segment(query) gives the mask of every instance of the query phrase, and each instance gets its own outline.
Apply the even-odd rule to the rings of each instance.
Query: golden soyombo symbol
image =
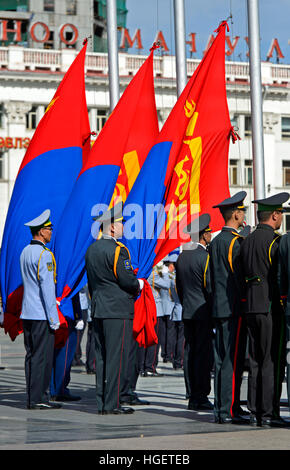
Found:
[[[198,112],[195,111],[196,105],[192,99],[190,103],[187,99],[184,108],[185,114],[189,121],[185,134],[186,139],[183,142],[183,146],[179,154],[185,157],[178,161],[174,169],[174,171],[177,177],[177,183],[167,217],[166,229],[168,231],[173,221],[181,221],[186,214],[188,201],[189,199],[190,209],[194,206],[194,212],[199,212],[200,207],[199,186],[202,149],[202,141],[201,137],[193,137],[198,117]],[[189,198],[186,196],[189,188]]]

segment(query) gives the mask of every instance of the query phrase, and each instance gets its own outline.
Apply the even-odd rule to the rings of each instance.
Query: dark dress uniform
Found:
[[[117,412],[122,409],[120,405],[120,392],[123,388],[123,383],[126,378],[128,356],[131,344],[134,310],[134,298],[139,294],[139,282],[132,270],[129,253],[126,247],[109,236],[104,235],[101,239],[93,243],[88,249],[85,257],[89,291],[91,298],[91,312],[96,348],[96,389],[97,407],[99,412]],[[119,248],[119,255],[116,259],[116,248]]]
[[[285,317],[281,324],[279,353],[280,357],[280,364],[281,376],[283,369],[283,363],[286,358],[286,364],[287,376],[286,374],[287,385],[288,405],[290,410],[290,334],[290,234],[288,233],[281,237],[279,245],[278,274],[278,282],[281,298],[280,303],[282,303]],[[283,332],[283,328],[285,328],[285,333]],[[285,342],[285,345],[282,343]]]
[[[185,250],[180,254],[176,263],[176,287],[179,298],[182,305],[182,318],[184,325],[184,336],[185,340],[184,351],[184,362],[183,362],[186,391],[189,400],[188,409],[212,409],[212,406],[208,399],[211,388],[212,344],[211,295],[210,273],[208,268],[209,262],[209,255],[205,247],[197,243],[194,249]],[[204,221],[204,213],[196,222],[187,227],[187,233],[194,233],[197,225],[199,231],[208,228],[210,219],[209,214]],[[201,223],[205,224],[204,228]]]
[[[214,383],[215,395],[214,410],[216,422],[222,423],[227,422],[242,422],[244,418],[240,417],[240,394],[246,347],[246,329],[242,317],[242,290],[243,278],[240,267],[239,259],[241,242],[245,239],[234,229],[225,225],[218,235],[214,238],[209,247],[210,261],[210,268],[213,300],[212,315],[215,329],[214,348],[215,374]],[[230,208],[244,210],[243,201],[247,194],[243,191],[215,206],[221,208],[225,206]]]
[[[268,223],[259,223],[255,231],[247,237],[241,249],[241,257],[246,283],[246,303],[245,308],[249,338],[249,360],[248,395],[248,407],[259,424],[267,424],[274,425],[278,423],[274,420],[279,417],[279,405],[282,382],[279,357],[281,325],[283,318],[283,313],[280,303],[277,275],[278,252],[280,237]],[[289,193],[281,193],[263,200],[253,201],[258,203],[258,211],[283,212],[282,204],[289,198]]]

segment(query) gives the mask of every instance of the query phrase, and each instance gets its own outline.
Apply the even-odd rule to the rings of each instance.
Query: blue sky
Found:
[[[244,38],[248,35],[247,10],[247,0],[185,0],[186,40],[189,40],[189,33],[196,33],[196,47],[197,51],[192,57],[201,58],[209,37],[214,31],[222,20],[227,19],[232,13],[232,19],[227,20],[230,27],[229,37],[233,44],[235,36],[240,36],[234,51],[229,60],[248,61],[246,55],[248,48]],[[162,30],[166,42],[169,49],[169,54],[174,54],[174,33],[173,0],[127,0],[127,27],[132,38],[136,29],[140,28],[143,47],[141,53],[147,55],[158,30]],[[279,60],[281,64],[290,64],[290,46],[288,42],[290,38],[290,0],[259,0],[261,48],[261,59],[265,61],[273,38],[277,38],[282,53],[285,57]],[[275,50],[270,61],[276,63],[276,53]],[[132,54],[138,51],[134,48],[130,48]],[[189,51],[189,46],[187,46],[187,54]]]

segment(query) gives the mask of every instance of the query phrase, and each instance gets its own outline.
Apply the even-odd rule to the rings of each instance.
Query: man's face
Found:
[[[52,235],[52,227],[44,227],[42,228],[41,229],[41,234],[45,241],[45,243],[49,243],[51,239]]]
[[[278,211],[275,211],[273,215],[274,215],[276,224],[275,229],[279,229],[281,227],[283,219],[283,211],[276,210]]]
[[[119,221],[112,224],[114,228],[114,236],[116,239],[121,238],[122,238],[123,234],[123,223],[120,221]]]
[[[210,244],[212,236],[212,233],[208,231],[209,232],[205,232],[204,235],[204,239],[207,245]]]
[[[244,225],[243,224],[245,218],[245,214],[246,214],[244,210],[240,209],[239,209],[236,211],[237,217],[239,224],[240,227]]]

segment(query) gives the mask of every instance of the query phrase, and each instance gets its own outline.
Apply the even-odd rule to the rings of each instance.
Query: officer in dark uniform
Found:
[[[284,210],[282,206],[289,198],[289,193],[280,193],[265,199],[252,201],[258,204],[258,210],[257,214],[259,222],[255,231],[248,236],[241,247],[241,260],[246,282],[246,302],[245,309],[249,339],[249,365],[248,390],[248,407],[251,412],[251,425],[260,425],[268,427],[277,426],[285,426],[287,423],[279,417],[279,404],[281,389],[281,382],[279,358],[279,350],[281,327],[281,321],[283,317],[283,313],[280,303],[277,275],[278,254],[280,235],[274,231],[280,228]],[[285,362],[281,368],[285,368]]]
[[[225,423],[242,424],[247,422],[243,411],[240,406],[240,394],[246,347],[246,328],[241,316],[242,292],[243,279],[239,264],[240,244],[244,240],[237,230],[242,226],[245,215],[245,208],[243,202],[246,196],[246,191],[242,191],[214,206],[219,209],[225,221],[225,225],[219,234],[214,238],[209,247],[211,279],[212,284],[213,304],[212,314],[215,328],[214,353],[215,365],[215,377],[214,381],[215,393],[214,413],[216,422],[221,424]]]
[[[289,232],[282,236],[279,245],[278,274],[278,283],[280,291],[280,303],[282,304],[285,317],[281,326],[285,328],[285,332],[284,339],[281,331],[280,348],[281,354],[280,363],[280,369],[283,369],[283,360],[286,360],[286,367],[287,373],[286,377],[287,385],[288,405],[290,411],[290,234]],[[283,344],[283,339],[285,342],[285,347]]]
[[[53,254],[45,245],[50,242],[53,228],[50,219],[50,210],[48,209],[37,217],[25,224],[29,228],[33,237],[29,245],[24,248],[20,257],[20,265],[24,291],[23,296],[21,317],[23,325],[24,343],[26,351],[25,364],[25,369],[27,396],[27,409],[45,409],[60,408],[61,404],[51,403],[49,399],[49,386],[53,362],[54,344],[54,333],[59,327],[59,318],[57,308],[55,287],[56,273],[55,259]]]
[[[102,237],[91,245],[88,249],[85,257],[89,291],[91,298],[91,311],[96,348],[96,390],[97,406],[99,414],[115,414],[134,413],[133,408],[120,406],[120,392],[123,388],[123,383],[126,378],[128,357],[132,338],[134,307],[134,300],[143,286],[143,281],[136,278],[130,262],[130,255],[128,249],[117,240],[123,234],[122,213],[122,204],[120,203],[96,219],[101,225]]]
[[[212,346],[211,309],[211,294],[210,275],[208,267],[209,261],[209,256],[206,248],[209,244],[211,239],[210,218],[209,214],[203,214],[186,227],[184,232],[189,234],[194,242],[193,249],[182,251],[178,258],[176,265],[176,285],[177,291],[182,307],[182,317],[184,325],[184,336],[185,340],[184,351],[184,375],[187,394],[189,400],[188,405],[188,409],[197,410],[212,410],[213,406],[208,397],[211,387]]]

